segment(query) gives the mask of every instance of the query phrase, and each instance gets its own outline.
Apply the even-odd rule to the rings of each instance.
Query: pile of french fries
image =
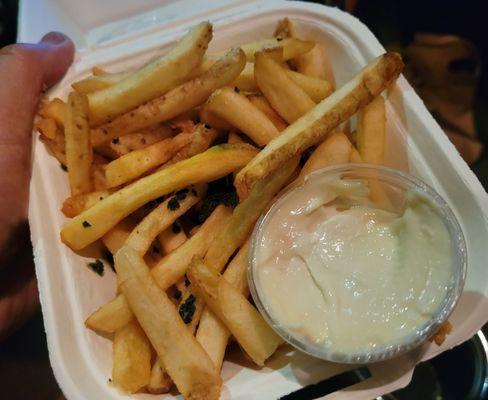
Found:
[[[113,383],[124,392],[166,393],[174,386],[187,399],[219,399],[222,382],[220,372],[228,344],[233,337],[242,350],[260,368],[283,341],[267,324],[248,298],[247,267],[250,235],[258,218],[285,186],[301,182],[310,172],[332,164],[354,162],[383,163],[386,127],[384,92],[400,74],[403,64],[399,54],[387,53],[373,60],[346,84],[335,90],[327,71],[327,53],[322,44],[298,38],[292,22],[286,19],[279,22],[275,37],[247,44],[216,54],[207,54],[207,47],[212,37],[212,24],[204,22],[194,27],[169,52],[135,71],[111,73],[95,67],[92,75],[73,84],[67,102],[57,98],[42,103],[36,125],[47,148],[67,171],[71,193],[61,209],[70,219],[61,230],[61,240],[75,251],[100,241],[113,256],[117,278],[117,296],[86,318],[86,327],[113,338]],[[226,177],[234,183],[227,194],[234,195],[234,203],[214,197],[213,205],[204,221],[196,222],[192,217],[211,196],[212,184]],[[342,127],[357,112],[356,132],[347,132]]]

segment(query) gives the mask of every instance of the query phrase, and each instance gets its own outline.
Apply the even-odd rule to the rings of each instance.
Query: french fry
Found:
[[[98,309],[85,320],[85,326],[93,330],[104,333],[113,333],[121,329],[134,319],[134,316],[124,295],[119,295]]]
[[[295,27],[289,18],[284,18],[278,21],[274,36],[277,37],[287,38],[290,37],[296,37]]]
[[[323,141],[330,131],[349,118],[361,107],[369,103],[375,98],[397,78],[404,66],[400,56],[396,53],[391,52],[383,55],[372,61],[351,80],[320,103],[308,113],[287,128],[276,138],[272,141],[248,164],[237,175],[235,185],[241,198],[245,198],[256,181],[272,172],[282,165],[284,161],[295,155],[299,154],[309,147]]]
[[[136,225],[130,218],[126,218],[118,223],[118,224],[104,235],[101,239],[103,243],[112,254],[113,255],[123,246],[131,233],[134,229]]]
[[[86,94],[91,93],[100,90],[108,88],[120,82],[130,76],[131,72],[122,72],[120,73],[115,73],[111,74],[107,73],[88,77],[76,82],[71,85],[76,91]]]
[[[357,128],[357,147],[363,161],[367,163],[382,164],[384,160],[384,152],[386,133],[386,125],[385,104],[383,96],[379,96],[362,109],[358,111]]]
[[[66,217],[72,218],[79,214],[110,195],[113,192],[109,190],[104,190],[88,193],[83,193],[66,198],[62,206],[61,210]]]
[[[200,108],[200,120],[211,127],[216,129],[220,131],[228,131],[233,128],[231,124],[208,109],[210,108],[206,105],[208,104],[203,104]]]
[[[227,328],[210,309],[206,308],[201,317],[196,336],[197,341],[200,343],[220,371],[222,364],[229,337],[231,333]],[[224,272],[223,277],[227,282],[235,287],[244,297],[248,297],[249,292],[247,278],[248,256],[250,243],[249,239],[241,248]]]
[[[157,238],[160,245],[164,254],[168,254],[175,250],[183,244],[188,238],[183,229],[179,226],[178,222],[174,222],[172,226],[164,230],[159,234]]]
[[[262,111],[253,105],[244,95],[237,93],[230,87],[226,87],[215,91],[206,102],[206,108],[244,133],[260,146],[264,145],[275,137],[279,135],[278,130]]]
[[[91,71],[94,76],[98,76],[108,74],[108,72],[103,68],[99,66],[95,66],[91,68]]]
[[[354,163],[362,163],[363,161],[361,156],[358,151],[355,147],[352,147],[351,150],[349,162]]]
[[[143,67],[116,84],[105,89],[100,90],[88,94],[90,110],[90,122],[93,127],[109,120],[148,101],[160,96],[179,85],[191,71],[201,63],[209,42],[212,37],[212,25],[208,22],[203,22],[193,28],[179,41],[177,45],[166,54]]]
[[[56,131],[56,135],[54,139],[49,139],[43,136],[40,136],[40,140],[45,144],[48,150],[58,161],[62,166],[67,166],[66,154],[65,139],[62,129],[58,127]]]
[[[254,71],[256,82],[259,88],[276,112],[289,123],[292,123],[300,117],[305,114],[315,106],[314,101],[308,96],[306,92],[291,79],[283,68],[273,57],[265,52],[257,52]]]
[[[285,61],[296,57],[301,54],[305,54],[313,48],[314,43],[310,41],[305,41],[294,38],[269,38],[241,45],[241,49],[245,52],[246,58],[248,62],[254,62],[255,53],[264,49],[278,47],[283,49],[283,60]],[[212,55],[215,57],[221,55],[222,52]]]
[[[255,81],[254,76],[254,63],[247,62],[243,70],[237,78],[236,78],[231,85],[233,87],[238,87],[242,91],[253,92],[257,92],[259,89]]]
[[[186,159],[194,156],[207,150],[215,139],[218,137],[217,131],[202,124],[196,124],[192,133],[191,140],[189,144],[185,146],[172,157],[169,161],[159,168],[160,169],[166,168],[167,166]]]
[[[188,271],[188,276],[194,289],[205,301],[207,305],[226,326],[244,350],[257,365],[263,366],[266,359],[271,356],[283,341],[264,320],[260,314],[248,301],[239,290],[226,281],[216,270],[206,265],[201,259],[195,258]]]
[[[265,97],[261,95],[249,95],[247,97],[252,104],[257,108],[263,112],[273,124],[276,128],[280,132],[285,129],[288,125],[271,106]]]
[[[133,151],[141,149],[173,136],[173,130],[167,125],[158,124],[157,126],[151,127],[116,138],[105,144],[96,148],[97,152],[111,159],[115,159]]]
[[[347,136],[342,132],[337,130],[330,134],[314,151],[310,156],[304,165],[296,181],[303,181],[307,175],[316,170],[335,164],[348,163],[350,158],[352,145]]]
[[[126,392],[133,393],[144,387],[149,383],[151,371],[151,346],[148,339],[137,322],[134,320],[115,333],[113,344],[113,362],[112,379],[114,384]]]
[[[136,317],[164,365],[169,375],[182,395],[189,399],[219,399],[222,382],[219,373],[205,351],[186,327],[173,304],[164,291],[159,288],[151,275],[150,271],[136,251],[125,245],[115,256],[115,263],[121,289]]]
[[[305,74],[290,70],[286,71],[287,76],[299,86],[313,101],[317,103],[321,101],[331,94],[334,89],[332,84],[327,80],[305,75]]]
[[[304,54],[297,56],[293,61],[297,71],[304,75],[315,78],[323,79],[327,79],[327,75],[328,67],[326,51],[324,47],[321,43],[315,43],[314,47],[308,52]]]
[[[158,234],[172,225],[179,217],[185,213],[203,197],[206,192],[207,184],[201,184],[193,187],[188,187],[177,192],[172,196],[164,201],[147,215],[134,229],[126,240],[125,244],[138,252],[142,256],[145,254]],[[170,206],[176,202],[177,208]]]
[[[57,125],[55,120],[51,118],[40,118],[36,121],[35,126],[35,128],[45,137],[52,140],[56,138],[57,130]]]
[[[449,334],[451,333],[452,329],[452,325],[449,321],[445,321],[440,327],[439,329],[430,340],[435,342],[437,346],[441,346]]]
[[[163,96],[154,99],[125,114],[119,116],[110,122],[92,130],[92,141],[95,146],[105,143],[115,138],[175,117],[205,102],[213,91],[231,82],[239,75],[245,64],[245,56],[241,49],[234,49],[216,63],[204,74],[175,88]]]
[[[64,120],[66,112],[66,103],[59,98],[55,98],[51,100],[43,103],[40,108],[39,113],[42,117],[54,119],[59,127],[64,127]]]
[[[128,153],[112,161],[106,166],[105,175],[108,187],[115,187],[131,181],[147,172],[171,159],[181,148],[190,143],[191,135],[187,133],[181,133],[174,137],[162,140],[151,145]]]
[[[226,207],[221,205],[217,207],[204,223],[196,234],[189,239],[182,245],[162,259],[157,265],[152,268],[151,273],[158,285],[162,290],[166,290],[184,278],[187,269],[194,255],[203,256],[207,251],[210,245],[227,222],[231,216],[231,211]],[[109,333],[115,332],[131,320],[134,316],[122,294],[101,307],[88,317],[85,323],[87,327],[94,330]]]
[[[282,165],[279,171],[268,178],[258,182],[247,199],[242,202],[235,208],[231,217],[224,228],[212,243],[207,252],[204,259],[205,264],[210,266],[217,271],[222,271],[231,255],[242,245],[250,234],[253,228],[255,223],[268,204],[278,192],[289,180],[298,165],[298,156]]]
[[[151,369],[151,374],[149,383],[146,389],[149,393],[154,394],[163,394],[169,392],[173,384],[173,382],[167,373],[166,369],[161,359],[157,358],[153,365]]]
[[[242,143],[246,143],[238,134],[232,131],[230,133],[229,131],[227,143],[232,144]]]
[[[66,157],[71,194],[75,195],[92,191],[92,184],[90,174],[92,161],[93,159],[88,122],[88,103],[85,96],[76,92],[72,92],[69,96],[66,112],[65,127],[66,153]]]
[[[146,203],[171,192],[189,185],[211,181],[224,176],[246,165],[257,152],[252,147],[243,144],[235,145],[223,145],[215,146],[205,152],[171,165],[146,177],[140,179],[132,184],[121,189],[75,217],[62,228],[61,235],[62,241],[73,249],[81,249],[98,239],[125,217]]]

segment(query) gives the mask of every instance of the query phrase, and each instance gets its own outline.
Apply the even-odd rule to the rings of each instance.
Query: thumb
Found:
[[[0,194],[0,227],[0,252],[11,231],[26,219],[29,182],[30,175],[31,137],[33,121],[41,92],[54,84],[62,77],[73,60],[74,46],[70,39],[59,33],[49,33],[37,44],[18,44],[7,46],[0,50]]]

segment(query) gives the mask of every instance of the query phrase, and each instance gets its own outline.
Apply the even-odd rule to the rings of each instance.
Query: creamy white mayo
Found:
[[[368,181],[334,180],[318,180],[308,181],[302,189],[291,193],[273,214],[268,217],[267,226],[255,251],[256,281],[264,307],[278,324],[303,340],[328,347],[336,351],[354,354],[396,343],[425,324],[437,310],[445,296],[453,272],[450,237],[446,227],[431,203],[421,195],[411,192],[407,194],[406,206],[403,213],[396,213],[377,208],[368,200]]]

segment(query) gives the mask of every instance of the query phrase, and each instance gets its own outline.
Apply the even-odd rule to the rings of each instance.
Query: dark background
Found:
[[[459,83],[471,82],[474,96],[459,100],[465,105],[467,113],[473,113],[474,127],[468,134],[471,141],[477,141],[483,150],[469,163],[486,188],[488,181],[488,158],[484,149],[488,139],[487,113],[488,109],[488,88],[487,61],[488,33],[484,1],[419,1],[355,0],[349,1],[323,1],[322,3],[338,6],[358,16],[374,33],[385,47],[401,51],[408,64],[409,48],[415,41],[415,35],[421,33],[458,35],[473,46],[475,55],[464,60],[454,60],[453,73],[467,74],[466,80]],[[41,314],[40,310],[28,323],[0,344],[0,399],[63,399],[55,381],[49,363]],[[472,341],[452,351],[444,354],[432,362],[423,364],[416,370],[414,382],[405,390],[395,394],[387,399],[447,399],[482,398],[481,394],[466,394],[486,376],[486,355],[480,354],[479,343]],[[9,0],[0,0],[0,47],[16,41],[17,1]],[[447,125],[440,115],[439,122],[447,130],[455,130],[454,134],[467,135],[462,127]],[[319,392],[304,394],[301,398],[314,398]],[[419,93],[424,89],[418,86]]]

